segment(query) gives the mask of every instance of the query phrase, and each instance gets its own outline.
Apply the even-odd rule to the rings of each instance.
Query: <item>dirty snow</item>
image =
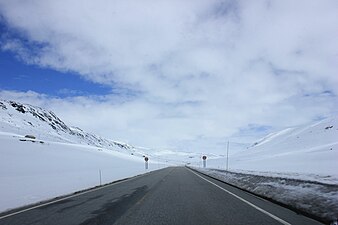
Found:
[[[325,222],[335,221],[338,217],[338,184],[327,184],[318,182],[299,180],[287,178],[266,176],[240,173],[228,172],[223,170],[198,168],[194,167],[199,171],[210,176],[218,179],[256,194],[276,201],[289,206],[293,208],[313,215]]]

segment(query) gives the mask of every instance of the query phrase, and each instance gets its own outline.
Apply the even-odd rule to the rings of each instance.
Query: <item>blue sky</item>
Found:
[[[0,97],[37,105],[53,110],[67,123],[102,136],[146,147],[201,151],[197,149],[224,150],[227,139],[242,143],[251,143],[272,131],[313,122],[321,118],[335,116],[338,111],[338,67],[338,45],[337,38],[338,4],[335,0],[324,1],[256,1],[252,2],[227,0],[149,1],[145,4],[133,1],[93,1],[83,5],[81,1],[40,1],[0,0]]]
[[[85,79],[75,72],[68,72],[70,71],[61,72],[52,68],[44,68],[35,64],[29,64],[18,57],[15,53],[8,51],[0,51],[0,89],[3,90],[32,91],[58,97],[65,97],[71,95],[105,95],[110,93],[111,89],[109,86],[95,83]],[[29,42],[22,33],[18,32],[18,30],[10,27],[2,20],[0,20],[0,33],[3,34],[0,38],[9,37],[12,39],[19,39],[27,46]],[[30,45],[29,49],[38,49],[38,46]]]
[[[53,69],[42,68],[36,65],[28,65],[16,58],[13,53],[5,52],[0,52],[0,90],[15,90],[24,92],[29,91],[34,91],[40,93],[57,97],[61,97],[76,95],[105,95],[111,93],[111,87],[89,81],[84,79],[77,74],[66,72],[68,73],[59,72]]]

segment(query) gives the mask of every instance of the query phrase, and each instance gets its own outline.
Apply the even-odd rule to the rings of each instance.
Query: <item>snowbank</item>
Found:
[[[223,170],[209,169],[193,168],[202,173],[223,181],[227,183],[261,196],[275,201],[299,211],[312,216],[324,222],[329,223],[338,219],[338,185],[320,183],[318,182],[308,181],[277,177],[261,176],[241,173],[227,172]]]
[[[129,155],[96,147],[72,144],[34,140],[20,136],[2,132],[0,135],[0,141],[1,145],[0,152],[0,212],[10,209],[52,198],[96,186],[100,184],[100,170],[101,172],[101,184],[109,183],[116,180],[133,176],[164,167],[164,165],[149,160],[149,169],[145,170],[144,159],[139,156]]]

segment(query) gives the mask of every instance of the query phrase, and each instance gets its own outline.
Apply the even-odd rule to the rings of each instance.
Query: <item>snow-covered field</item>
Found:
[[[123,143],[105,139],[83,131],[81,129],[68,127],[53,113],[37,107],[1,100],[0,107],[0,212],[10,209],[60,196],[114,181],[162,168],[170,163],[159,162],[154,158],[150,158],[148,171],[145,169],[144,152]],[[25,135],[33,135],[35,139],[25,137]]]
[[[96,186],[100,184],[100,172],[102,184],[133,176],[172,165],[184,165],[189,161],[199,161],[201,154],[197,153],[166,151],[148,148],[135,147],[124,143],[100,137],[77,128],[68,126],[52,112],[35,106],[12,101],[0,100],[0,212],[25,205],[34,203]],[[149,169],[145,170],[144,156],[149,157]],[[32,135],[36,139],[25,138],[26,135]],[[215,154],[210,158],[218,158]]]
[[[295,128],[291,128],[271,134],[260,140],[247,149],[236,154],[229,154],[229,171],[268,176],[273,176],[316,181],[332,184],[338,184],[338,117],[330,118],[308,125]],[[226,158],[220,158],[207,160],[207,168],[226,169]],[[200,163],[193,166],[201,167]],[[231,151],[231,141],[230,143],[230,153]]]
[[[0,158],[0,211],[1,211],[33,203],[100,185],[100,170],[101,172],[101,183],[103,184],[128,177],[133,176],[164,167],[164,165],[156,162],[150,161],[148,170],[145,170],[145,164],[142,157],[130,155],[96,147],[73,144],[44,141],[41,144],[38,139],[34,143],[20,136],[6,133],[0,133],[0,141],[1,145]]]

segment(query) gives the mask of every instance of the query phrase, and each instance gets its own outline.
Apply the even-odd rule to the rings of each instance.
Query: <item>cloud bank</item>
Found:
[[[32,92],[28,93],[1,91],[2,96],[16,98],[47,105],[67,121],[99,134],[146,146],[214,150],[223,148],[224,140],[248,132],[253,125],[275,129],[305,123],[337,113],[338,71],[337,63],[338,59],[338,21],[338,1],[254,1],[222,1],[218,0],[200,1],[47,1],[9,1],[1,0],[0,5],[1,20],[9,29],[1,37],[1,47],[3,51],[12,51],[22,62],[63,71],[75,72],[89,81],[111,86],[112,94],[104,96],[72,96],[61,99]],[[257,129],[252,129],[252,135],[257,137]]]

